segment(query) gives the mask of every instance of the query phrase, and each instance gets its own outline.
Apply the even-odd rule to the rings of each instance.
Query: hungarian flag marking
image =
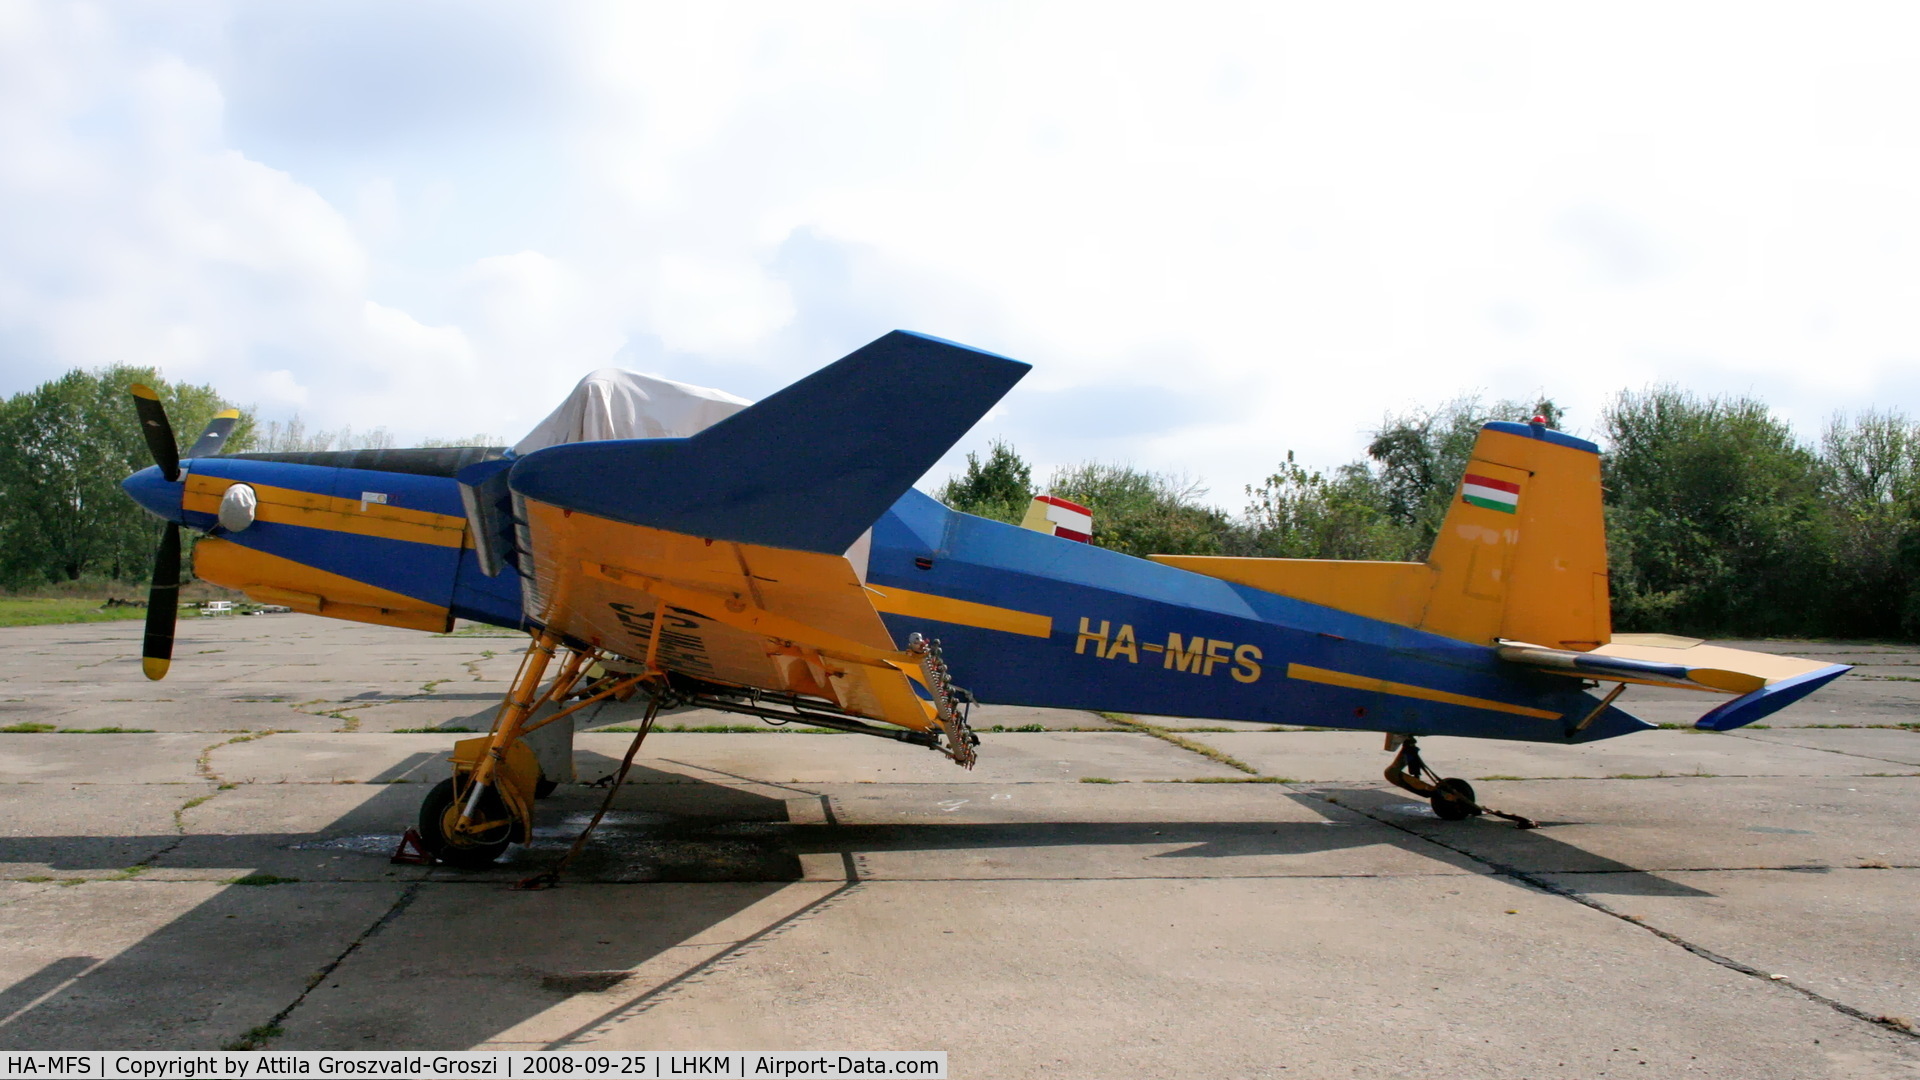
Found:
[[[1516,513],[1520,489],[1518,484],[1469,473],[1463,479],[1463,499],[1467,503],[1484,508],[1511,514]]]

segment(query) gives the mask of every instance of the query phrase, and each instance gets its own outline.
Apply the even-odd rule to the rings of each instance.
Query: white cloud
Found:
[[[967,445],[1007,435],[1046,465],[1094,454],[1207,477],[1223,502],[1293,448],[1314,464],[1351,458],[1382,413],[1471,391],[1555,393],[1589,427],[1608,393],[1657,381],[1763,395],[1810,431],[1831,408],[1897,404],[1919,413],[1920,141],[1907,117],[1920,37],[1903,7],[1853,6],[1838,14],[1743,8],[1460,6],[1209,6],[1171,14],[1070,4],[567,6],[533,20],[509,5],[420,6],[363,50],[378,7],[253,8],[188,26],[125,22],[122,8],[0,6],[0,330],[15,391],[71,365],[147,359],[326,425],[387,426],[406,436],[525,429],[580,375],[610,359],[757,397],[897,325],[1030,359],[1037,370]]]

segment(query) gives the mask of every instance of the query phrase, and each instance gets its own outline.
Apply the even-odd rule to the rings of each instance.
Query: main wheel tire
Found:
[[[454,780],[450,777],[437,784],[428,794],[421,805],[418,827],[424,846],[440,862],[459,869],[482,869],[494,863],[509,845],[514,826],[508,821],[480,835],[455,833],[453,829],[462,807],[456,802]],[[482,819],[506,821],[511,815],[497,793],[489,788],[482,796],[479,811]]]
[[[1455,821],[1462,820],[1480,813],[1474,790],[1468,782],[1459,778],[1445,778],[1439,781],[1438,789],[1430,800],[1435,815],[1444,820]]]

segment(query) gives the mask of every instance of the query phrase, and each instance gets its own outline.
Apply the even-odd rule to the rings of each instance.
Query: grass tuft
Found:
[[[140,619],[145,617],[144,605],[105,607],[100,600],[85,599],[5,597],[0,599],[0,626],[26,626]]]
[[[1109,778],[1101,777],[1080,777],[1079,782],[1086,784],[1114,784],[1120,782]]]
[[[1259,770],[1248,764],[1205,744],[1185,738],[1165,728],[1145,723],[1135,718],[1112,712],[1099,712],[1100,716],[1118,725],[1144,733],[1227,766],[1254,776],[1260,775]]]
[[[56,732],[56,725],[50,724],[26,722],[0,727],[0,733],[24,734]]]
[[[111,726],[90,729],[78,728],[61,728],[59,733],[80,734],[112,734],[135,733],[152,733],[154,729],[145,729]]]

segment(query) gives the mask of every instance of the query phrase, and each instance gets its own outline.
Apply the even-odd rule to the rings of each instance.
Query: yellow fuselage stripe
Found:
[[[1288,664],[1287,674],[1289,678],[1352,689],[1382,693],[1544,719],[1559,719],[1560,713],[1423,687],[1298,664]]]
[[[255,516],[258,521],[316,528],[387,539],[462,548],[466,543],[466,518],[374,503],[261,484],[251,484],[258,499]],[[237,480],[188,474],[182,501],[183,509],[217,515],[223,494]]]
[[[447,608],[299,562],[216,537],[202,537],[196,544],[193,558],[196,576],[216,584],[239,590],[264,603],[281,604],[306,613],[363,622],[442,632],[452,625]]]
[[[875,609],[880,612],[1043,638],[1051,637],[1053,620],[1047,616],[917,592],[892,586],[867,586],[867,594]]]

